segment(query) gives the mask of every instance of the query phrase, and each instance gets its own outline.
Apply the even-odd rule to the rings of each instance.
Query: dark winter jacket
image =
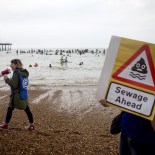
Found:
[[[13,74],[12,78],[11,79],[7,78],[5,81],[10,87],[12,91],[10,96],[9,107],[10,107],[14,108],[12,107],[22,110],[24,110],[28,104],[28,99],[24,100],[21,100],[20,95],[20,83],[19,76],[17,72],[19,72],[21,76],[26,77],[30,76],[29,75],[29,72],[25,69],[16,69]]]

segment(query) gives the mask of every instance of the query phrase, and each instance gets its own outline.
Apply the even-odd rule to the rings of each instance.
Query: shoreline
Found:
[[[68,88],[72,88],[70,89],[75,88],[90,88],[88,87],[92,88],[96,88],[96,93],[97,91],[97,89],[98,85],[47,85],[35,84],[37,85],[33,84],[30,84],[29,86],[29,90],[37,88],[36,89],[40,88],[38,89],[43,89],[58,88],[63,89]],[[5,91],[10,90],[10,88],[6,83],[4,86],[0,88],[0,91]]]

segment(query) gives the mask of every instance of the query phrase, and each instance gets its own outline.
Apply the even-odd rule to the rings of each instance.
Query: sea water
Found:
[[[50,55],[43,54],[29,53],[20,53],[19,51],[17,55],[16,50],[13,50],[8,52],[6,51],[0,51],[0,71],[5,70],[3,69],[9,68],[10,62],[11,60],[16,58],[21,60],[24,66],[29,72],[29,81],[30,85],[43,85],[47,86],[56,85],[97,85],[105,59],[105,55],[102,52],[97,54],[92,54],[89,49],[89,52],[81,55],[77,53],[72,53],[67,56],[68,54],[67,53],[63,53],[63,57],[67,57],[68,62],[66,63],[60,63],[60,59],[62,55],[55,55],[55,51],[53,50],[50,54]],[[0,87],[4,86],[4,81],[2,76],[0,79]],[[38,65],[37,67],[33,67],[36,62]],[[10,79],[13,73],[12,74],[12,71],[9,75]],[[83,65],[79,65],[80,62],[83,62]],[[51,64],[51,68],[50,69],[49,64]],[[103,51],[103,48],[99,50]],[[28,66],[32,65],[32,67]]]

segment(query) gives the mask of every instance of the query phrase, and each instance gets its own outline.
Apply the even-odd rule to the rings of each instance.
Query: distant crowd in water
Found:
[[[86,49],[70,49],[66,50],[62,49],[61,50],[57,49],[55,50],[39,49],[35,50],[37,49],[32,49],[28,50],[16,50],[16,54],[19,55],[17,54],[29,53],[27,54],[32,54],[33,57],[33,54],[50,55],[58,55],[62,56],[60,58],[60,63],[61,65],[69,63],[68,62],[68,61],[67,57],[71,57],[72,54],[85,55],[83,54],[89,53],[94,55],[95,56],[99,57],[100,55],[105,56],[107,51],[106,49],[101,49],[103,50],[97,49],[92,50]],[[35,64],[31,65],[33,64],[29,64],[29,67],[38,67],[38,65],[36,62]],[[84,65],[84,62],[79,62],[80,67],[81,66]],[[52,68],[52,66],[53,65],[49,64],[49,68]]]
[[[52,50],[40,49],[34,50],[36,49],[32,49],[28,50],[16,50],[16,51],[17,54],[22,53],[27,53],[34,54],[34,53],[38,54],[53,55],[64,55],[71,56],[72,53],[76,53],[80,55],[82,55],[88,53],[94,54],[98,56],[101,55],[99,54],[105,55],[107,50],[105,49],[101,50],[97,49],[93,50],[85,49],[80,50],[82,49],[74,49],[62,50],[62,49],[60,50],[58,49],[54,51]]]

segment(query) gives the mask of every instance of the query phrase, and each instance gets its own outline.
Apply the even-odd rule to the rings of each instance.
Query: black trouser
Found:
[[[120,142],[119,151],[119,155],[155,155],[155,145],[154,145],[152,141],[152,143],[144,142],[138,142],[137,140],[129,138],[126,136],[122,134],[121,133]]]
[[[5,123],[9,123],[12,116],[12,111],[13,113],[14,108],[8,107],[6,118]],[[26,113],[28,117],[30,123],[33,123],[33,116],[29,108],[29,107],[28,105],[24,111],[26,112]]]

